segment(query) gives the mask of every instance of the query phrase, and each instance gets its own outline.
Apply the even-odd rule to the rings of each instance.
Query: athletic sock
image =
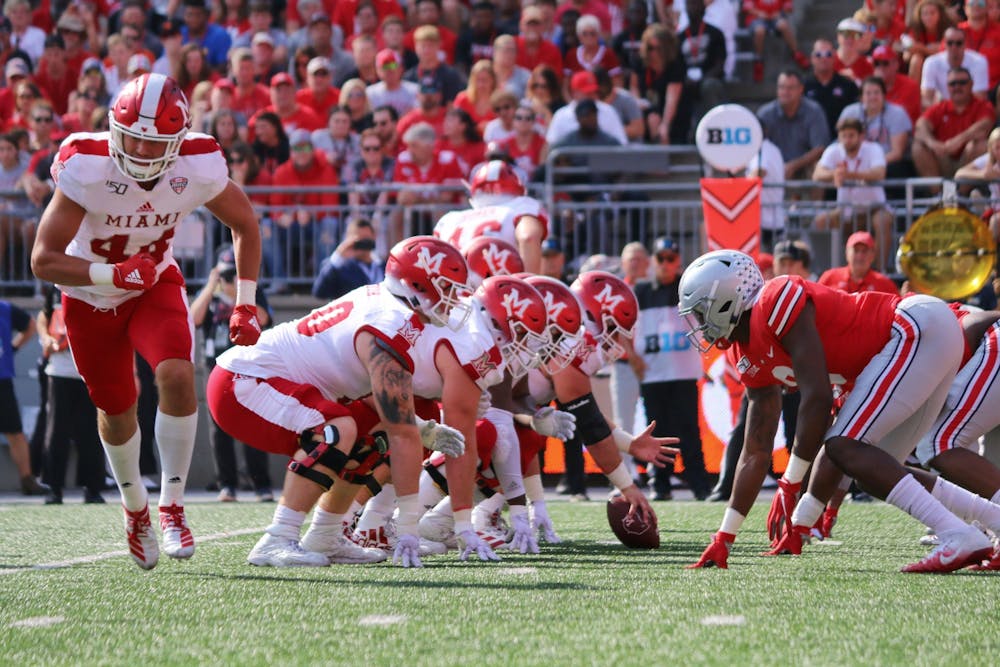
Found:
[[[938,476],[931,494],[953,513],[967,522],[976,521],[984,527],[996,532],[1000,529],[1000,506],[950,482]]]
[[[298,540],[299,538],[301,527],[304,522],[306,517],[306,513],[298,511],[279,503],[275,510],[272,522],[264,531],[275,536]]]
[[[393,484],[388,484],[383,486],[381,491],[370,499],[366,504],[356,527],[359,532],[384,526],[396,507],[396,494]]]
[[[902,478],[886,497],[886,501],[900,509],[931,528],[939,535],[946,531],[966,529],[969,525],[953,514],[918,482],[912,475],[906,474]]]
[[[161,490],[159,504],[161,508],[175,504],[183,507],[185,489],[195,442],[198,418],[197,413],[181,417],[168,415],[158,410],[155,422],[155,434],[161,463]]]
[[[810,528],[815,525],[825,509],[825,504],[823,503],[810,493],[806,492],[800,499],[794,509],[792,516],[792,524],[798,526],[804,526]]]
[[[139,467],[141,434],[138,427],[133,436],[121,445],[112,445],[101,439],[113,475],[120,491],[123,506],[130,511],[137,511],[147,506],[148,502],[148,494],[141,480],[141,475]]]
[[[344,514],[328,512],[317,506],[314,511],[311,522],[302,540],[303,544],[316,538],[321,538],[328,540],[342,534],[343,528],[343,520]]]

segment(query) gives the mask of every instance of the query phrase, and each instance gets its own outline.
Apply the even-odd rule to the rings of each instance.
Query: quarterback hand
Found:
[[[654,527],[657,527],[657,518],[646,496],[634,484],[621,491],[622,495],[630,504],[629,515],[633,516],[637,515],[640,519]]]
[[[531,509],[532,529],[537,532],[539,539],[551,544],[555,544],[563,542],[554,531],[554,527],[546,509],[545,501],[540,500],[532,502]]]
[[[113,283],[116,288],[138,291],[146,290],[152,287],[156,279],[156,260],[148,253],[139,253],[121,262],[114,265]]]
[[[230,339],[234,344],[247,346],[255,344],[261,335],[261,327],[257,318],[257,310],[255,305],[243,304],[235,307],[230,319],[229,329],[230,333]]]
[[[677,448],[668,446],[678,444],[680,439],[672,437],[654,437],[652,432],[656,424],[654,419],[642,433],[635,436],[628,448],[628,453],[638,459],[650,463],[656,467],[660,468],[673,464],[675,457],[680,453]]]
[[[439,424],[434,420],[428,420],[420,424],[419,429],[422,444],[425,448],[444,453],[446,456],[454,458],[462,455],[465,450],[465,442],[463,434],[459,431],[444,424]]]
[[[474,530],[463,530],[457,537],[459,552],[459,559],[463,561],[467,561],[470,555],[475,554],[483,561],[498,561],[501,559],[486,542],[482,540]]]
[[[697,569],[711,567],[718,567],[722,569],[728,569],[728,565],[727,561],[730,550],[735,539],[735,534],[725,533],[720,531],[714,535],[711,542],[696,563],[686,566],[687,569]]]
[[[554,437],[564,441],[572,438],[575,431],[576,418],[573,414],[557,410],[552,407],[548,406],[539,409],[531,418],[530,424],[532,429],[543,436]]]
[[[783,477],[778,480],[778,489],[774,496],[767,520],[769,538],[772,540],[772,546],[776,545],[786,531],[791,530],[792,526],[791,519],[801,485],[801,483],[791,483]]]
[[[399,564],[406,568],[419,568],[423,566],[419,556],[419,539],[416,535],[408,534],[398,536],[393,556],[393,564]]]
[[[510,544],[511,549],[524,553],[529,553],[538,554],[540,551],[537,541],[532,532],[531,526],[526,508],[524,512],[520,514],[511,513],[511,526],[506,538]]]

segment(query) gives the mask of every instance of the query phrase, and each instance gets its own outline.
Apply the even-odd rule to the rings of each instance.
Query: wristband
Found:
[[[731,507],[727,507],[719,532],[735,535],[740,529],[746,517]]]
[[[620,452],[627,453],[634,438],[634,436],[626,431],[619,427],[615,427],[611,434],[614,442]]]
[[[809,468],[811,462],[801,458],[791,453],[787,466],[783,474],[784,479],[793,484],[797,484],[801,482]]]
[[[115,266],[111,264],[91,263],[88,270],[90,279],[93,285],[114,285]]]
[[[235,305],[256,305],[256,293],[257,285],[256,281],[243,279],[238,279],[236,289],[236,296]]]
[[[624,462],[622,462],[615,469],[606,475],[609,480],[619,491],[623,491],[627,487],[634,485],[633,479]]]
[[[528,500],[534,504],[540,501],[544,502],[544,489],[542,479],[540,474],[536,474],[522,478],[525,490],[525,494]]]

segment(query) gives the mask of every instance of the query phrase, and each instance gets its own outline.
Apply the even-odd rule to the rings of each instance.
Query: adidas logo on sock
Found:
[[[124,282],[141,285],[144,283],[138,268],[133,270],[125,277]]]
[[[174,476],[168,479],[168,483],[180,483],[182,479],[178,476]]]
[[[144,212],[154,212],[155,209],[151,206],[151,204],[147,201],[137,209],[137,212],[143,213]]]

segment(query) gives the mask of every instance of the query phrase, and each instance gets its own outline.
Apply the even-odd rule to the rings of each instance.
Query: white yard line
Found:
[[[107,552],[47,563],[37,564],[32,566],[15,568],[0,568],[0,575],[5,575],[42,570],[60,569],[82,564],[87,564],[129,555],[129,551],[123,550]],[[206,535],[196,535],[196,545],[232,537],[263,532],[264,527],[233,530]]]

